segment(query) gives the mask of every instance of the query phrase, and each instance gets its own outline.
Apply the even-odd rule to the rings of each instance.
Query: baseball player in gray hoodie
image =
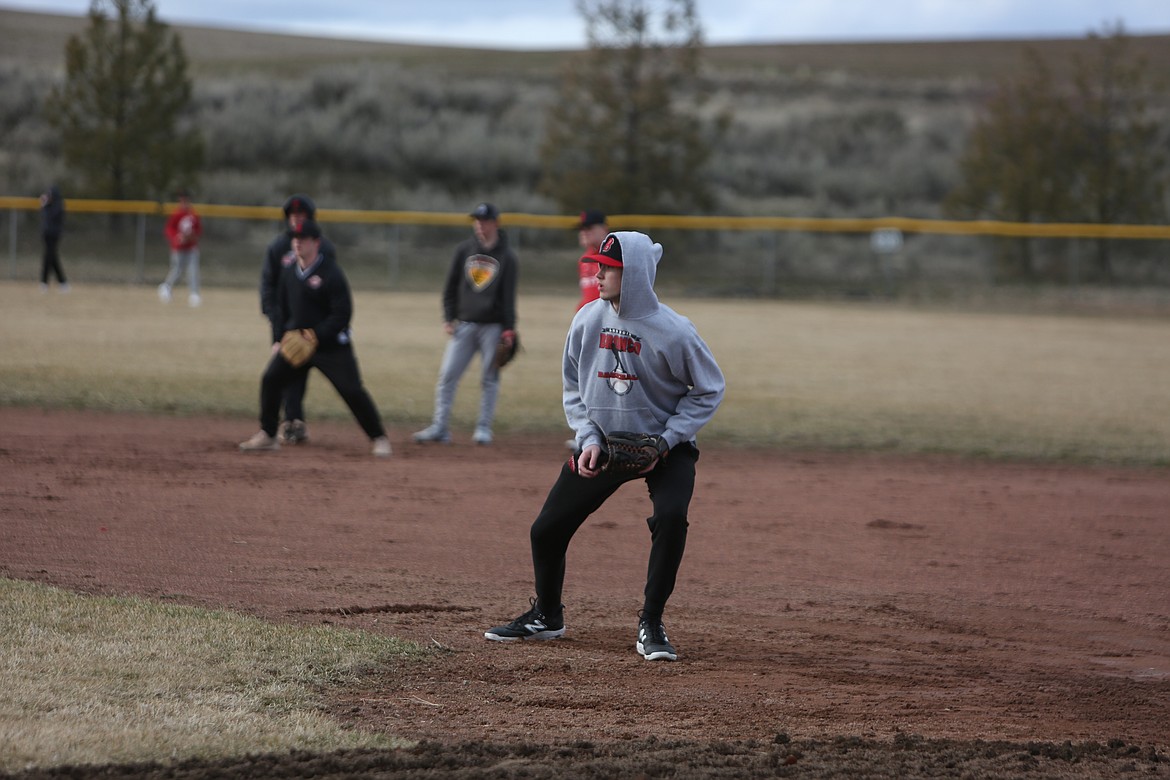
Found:
[[[606,432],[622,430],[662,436],[662,455],[648,470],[633,478],[645,481],[654,512],[647,520],[652,538],[643,604],[640,612],[636,648],[648,660],[677,660],[677,653],[666,635],[661,616],[674,587],[685,548],[689,506],[694,489],[698,431],[712,418],[724,395],[725,379],[711,352],[690,321],[659,301],[653,287],[663,247],[637,231],[609,233],[597,251],[583,258],[598,263],[599,299],[581,307],[570,325],[563,356],[563,403],[568,423],[575,432],[579,449],[562,469],[530,531],[536,594],[529,610],[507,624],[485,631],[486,640],[505,641],[558,638],[565,633],[562,597],[568,544],[580,525],[630,478],[602,471],[602,454]]]

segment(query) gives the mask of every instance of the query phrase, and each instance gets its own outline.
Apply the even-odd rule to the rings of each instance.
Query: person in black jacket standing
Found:
[[[261,271],[260,288],[260,301],[262,314],[269,320],[271,328],[275,333],[281,326],[278,309],[277,291],[282,269],[296,263],[296,256],[292,249],[291,231],[306,219],[316,220],[316,205],[308,195],[295,194],[288,197],[283,205],[285,227],[268,245]],[[309,440],[303,401],[307,388],[308,371],[289,381],[284,390],[282,400],[284,419],[279,425],[278,437],[282,444],[300,444]],[[336,261],[336,250],[329,238],[321,237],[320,253]]]
[[[415,442],[450,443],[449,420],[458,383],[477,352],[481,360],[481,403],[473,438],[475,444],[486,445],[493,441],[492,429],[499,388],[499,369],[493,365],[497,344],[502,340],[511,346],[515,338],[518,259],[510,247],[505,232],[499,228],[499,210],[491,203],[480,203],[471,213],[475,235],[457,246],[446,280],[442,300],[445,333],[450,337],[442,359],[435,395],[435,404],[431,426],[412,435]]]
[[[65,211],[63,198],[57,185],[52,185],[40,196],[41,210],[42,236],[44,248],[40,281],[41,293],[48,292],[50,272],[54,274],[58,282],[60,292],[67,293],[70,289],[60,261],[58,247],[63,231]]]
[[[326,256],[321,250],[322,234],[315,220],[306,219],[290,230],[296,262],[282,269],[277,288],[276,315],[272,320],[273,355],[262,377],[260,397],[260,431],[239,446],[242,451],[273,451],[281,448],[276,433],[283,391],[291,383],[300,379],[312,366],[321,371],[339,393],[372,443],[374,456],[385,457],[391,455],[391,447],[375,404],[363,385],[353,346],[350,325],[352,314],[352,298],[347,279],[335,258]],[[279,353],[279,343],[286,330],[313,330],[318,347],[305,365],[295,368]]]

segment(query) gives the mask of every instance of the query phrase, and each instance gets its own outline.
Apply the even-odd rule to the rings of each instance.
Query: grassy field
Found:
[[[707,300],[667,300],[696,323],[727,375],[727,400],[702,438],[727,444],[801,449],[864,450],[1082,462],[1170,464],[1170,323],[1163,318],[957,312],[865,304],[830,304]],[[201,309],[160,305],[151,286],[80,286],[68,295],[38,295],[33,284],[0,283],[4,338],[0,351],[0,404],[123,410],[155,414],[257,416],[258,379],[268,354],[266,328],[252,291],[207,289]],[[437,294],[357,293],[354,333],[366,384],[390,427],[411,430],[429,420],[442,346]],[[558,359],[574,301],[569,296],[521,295],[519,327],[525,351],[504,375],[497,430],[563,432]],[[349,418],[339,398],[319,375],[312,376],[307,404],[310,418]],[[474,369],[465,378],[456,401],[455,425],[471,427],[479,395]]]
[[[0,579],[0,656],[0,684],[6,692],[0,704],[0,772],[15,772],[34,765],[126,763],[175,757],[214,757],[267,751],[334,750],[346,747],[392,748],[404,744],[390,737],[346,730],[316,709],[322,686],[343,684],[375,665],[392,665],[423,657],[424,651],[412,644],[357,631],[275,625],[229,613],[155,603],[140,599],[85,597],[30,583]]]

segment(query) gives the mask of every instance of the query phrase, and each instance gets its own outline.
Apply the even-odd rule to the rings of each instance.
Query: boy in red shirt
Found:
[[[600,211],[593,208],[581,212],[577,226],[579,243],[584,255],[596,254],[599,250],[601,242],[609,232],[606,215]],[[581,293],[581,298],[577,306],[577,311],[586,304],[598,298],[598,281],[596,277],[598,270],[598,263],[581,258],[578,263],[579,281]]]
[[[164,231],[170,247],[170,270],[165,280],[158,288],[159,300],[168,304],[172,298],[172,288],[186,270],[189,289],[189,306],[194,307],[200,306],[199,242],[202,232],[201,220],[192,207],[189,193],[182,189],[177,195],[179,202],[178,208],[169,216]]]

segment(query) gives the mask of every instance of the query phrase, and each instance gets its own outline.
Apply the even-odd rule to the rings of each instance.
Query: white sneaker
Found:
[[[239,444],[239,450],[248,452],[276,451],[280,449],[280,444],[275,436],[270,436],[261,430],[246,441]]]
[[[201,304],[201,296],[196,293],[192,293],[189,297],[188,301],[190,308],[198,308]]]
[[[171,288],[166,284],[164,283],[159,285],[158,290],[158,296],[161,302],[166,303],[170,303],[172,299]]]
[[[471,441],[478,445],[491,445],[493,438],[490,428],[480,426],[476,428]]]
[[[59,294],[68,294],[71,289],[69,283],[64,283],[59,286]]]
[[[431,442],[445,444],[450,444],[450,432],[433,424],[427,428],[412,435],[413,442],[422,443],[426,443]]]
[[[373,440],[373,445],[372,454],[377,457],[390,457],[392,453],[392,448],[389,439],[385,436],[381,436]]]

